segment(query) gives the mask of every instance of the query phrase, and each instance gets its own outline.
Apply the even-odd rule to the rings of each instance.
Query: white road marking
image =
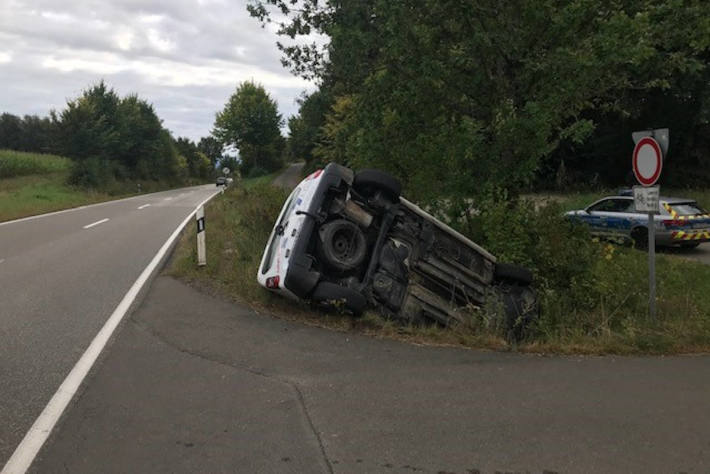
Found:
[[[173,199],[173,197],[168,197],[164,198],[164,200],[168,201]]]
[[[213,193],[196,207],[174,231],[128,291],[76,364],[69,373],[15,450],[3,468],[0,474],[24,474],[30,466],[54,427],[115,330],[126,314],[142,288],[156,270],[158,266],[184,227],[194,216],[197,209],[219,193]]]
[[[109,221],[109,218],[105,218],[103,219],[90,224],[83,226],[84,229],[87,229],[103,223]]]
[[[136,208],[140,210],[145,208],[151,206],[151,204],[144,204],[144,205],[137,207],[139,208]]]

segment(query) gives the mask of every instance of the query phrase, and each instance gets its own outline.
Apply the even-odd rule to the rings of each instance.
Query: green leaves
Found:
[[[248,81],[240,84],[235,93],[231,95],[223,110],[216,115],[213,134],[224,146],[233,146],[239,150],[243,174],[247,174],[252,167],[257,167],[270,171],[278,169],[282,165],[284,142],[280,129],[283,121],[276,104],[261,85]]]

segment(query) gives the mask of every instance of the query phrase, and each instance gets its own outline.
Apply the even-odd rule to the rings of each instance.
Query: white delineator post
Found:
[[[197,243],[198,265],[201,266],[205,266],[206,264],[205,230],[205,226],[204,207],[200,206],[196,211],[197,233]]]

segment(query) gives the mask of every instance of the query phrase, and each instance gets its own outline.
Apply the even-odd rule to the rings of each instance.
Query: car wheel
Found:
[[[329,282],[323,281],[316,286],[311,298],[314,303],[336,307],[341,303],[344,307],[358,317],[365,310],[367,302],[365,297],[360,293],[350,288]]]
[[[688,249],[692,249],[697,248],[700,244],[700,242],[688,242],[686,243],[681,243],[680,246],[681,248]]]
[[[389,198],[394,201],[398,201],[401,191],[401,182],[389,174],[378,170],[366,169],[357,173],[354,178],[352,187],[358,193],[367,198],[371,198],[379,191],[383,193]]]
[[[647,228],[643,227],[638,227],[633,229],[631,233],[631,237],[633,241],[635,248],[644,250],[648,248],[648,232]]]
[[[339,219],[322,225],[319,230],[319,235],[321,243],[320,248],[321,257],[326,265],[340,272],[346,272],[357,268],[364,262],[367,251],[367,245],[365,237],[361,229],[353,222],[343,219]]]
[[[539,317],[539,307],[535,293],[529,285],[502,284],[496,287],[501,299],[505,316],[505,326],[508,340],[515,342],[519,342],[525,338],[532,325]]]
[[[525,285],[531,284],[533,280],[533,276],[531,271],[521,266],[507,263],[497,263],[494,272],[494,279],[501,281],[509,281],[521,283]]]

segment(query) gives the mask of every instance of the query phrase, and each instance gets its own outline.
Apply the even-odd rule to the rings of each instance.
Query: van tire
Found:
[[[337,302],[342,302],[345,308],[356,316],[360,316],[365,309],[367,304],[366,298],[360,293],[350,288],[346,287],[326,281],[321,281],[316,287],[310,299],[315,303],[330,306],[337,306]]]
[[[367,242],[364,234],[357,224],[345,219],[339,219],[327,223],[321,226],[318,232],[320,240],[319,251],[324,263],[333,269],[339,272],[347,272],[358,268],[365,260],[367,252]]]
[[[379,170],[365,169],[355,174],[352,187],[359,194],[367,198],[372,198],[379,190],[396,203],[399,199],[402,187],[400,181],[388,174]]]
[[[505,263],[496,263],[494,274],[494,279],[500,281],[517,282],[526,285],[530,285],[533,280],[532,272],[526,268],[518,265]]]

